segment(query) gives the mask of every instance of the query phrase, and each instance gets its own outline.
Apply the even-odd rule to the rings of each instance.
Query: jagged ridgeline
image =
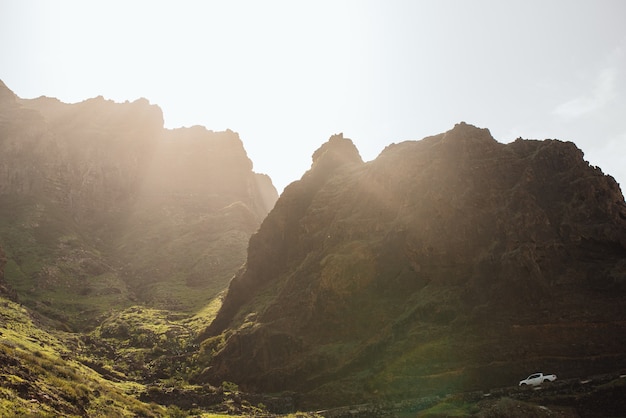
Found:
[[[613,178],[584,161],[582,152],[573,143],[556,140],[517,140],[508,144],[498,143],[487,130],[462,123],[444,134],[388,146],[375,160],[364,164],[351,140],[334,136],[313,155],[313,166],[300,180],[288,186],[250,241],[246,268],[233,279],[219,314],[202,336],[207,369],[195,379],[199,382],[232,381],[251,391],[297,391],[306,405],[327,405],[447,393],[514,385],[531,371],[546,370],[565,378],[620,370],[626,366],[626,207],[620,188]]]
[[[279,200],[269,177],[255,173],[236,132],[212,132],[200,127],[164,130],[161,110],[144,99],[118,104],[99,97],[70,105],[51,98],[20,99],[0,81],[0,415],[163,416],[212,410],[261,412],[274,400],[277,410],[314,409],[365,402],[387,401],[510,386],[534,371],[554,372],[562,379],[626,371],[626,206],[616,180],[588,164],[575,144],[554,140],[517,140],[508,144],[498,143],[488,131],[461,122],[445,134],[389,145],[374,161],[364,163],[351,140],[335,134],[314,153],[311,169],[285,189]],[[592,398],[620,408],[625,386],[619,377],[615,386]],[[215,296],[228,287],[223,303]]]
[[[215,132],[198,127],[164,130],[161,109],[144,99],[117,104],[99,97],[74,104],[66,104],[52,98],[20,99],[0,81],[0,243],[6,254],[5,279],[23,304],[75,330],[96,325],[106,313],[141,302],[162,309],[192,312],[205,305],[227,285],[234,272],[244,263],[248,240],[277,199],[277,193],[268,176],[255,173],[237,134],[231,131]]]

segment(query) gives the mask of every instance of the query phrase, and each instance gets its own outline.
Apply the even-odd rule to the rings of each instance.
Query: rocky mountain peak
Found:
[[[624,297],[626,293],[626,206],[615,180],[583,160],[583,153],[570,142],[522,140],[507,144],[498,143],[488,131],[461,122],[448,132],[423,139],[391,145],[368,164],[338,164],[333,151],[355,163],[359,161],[350,143],[335,135],[315,153],[311,170],[299,181],[288,186],[249,243],[247,265],[233,278],[222,308],[204,336],[221,335],[226,342],[212,359],[210,372],[198,379],[234,381],[253,390],[296,390],[310,397],[341,398],[341,402],[355,402],[377,394],[445,390],[466,390],[508,384],[528,369],[548,367],[573,374],[626,364],[626,356],[614,357],[626,343]],[[599,349],[580,345],[592,333]],[[611,335],[598,331],[597,323],[617,332]],[[597,354],[605,360],[586,361]],[[329,168],[321,171],[328,155]]]
[[[16,98],[16,96],[12,90],[11,91],[1,79],[0,81],[0,105],[1,105],[6,102],[15,102]]]
[[[452,129],[443,134],[444,141],[447,140],[466,141],[483,142],[498,143],[492,136],[488,128],[480,128],[462,121],[454,125],[453,129]]]
[[[320,163],[327,159],[331,159],[339,165],[349,163],[355,163],[362,162],[362,160],[357,149],[352,140],[348,138],[344,138],[343,133],[339,133],[331,136],[327,142],[323,144],[320,148],[316,150],[312,156],[313,166]]]
[[[335,171],[343,167],[359,164],[363,162],[358,150],[350,138],[344,138],[343,133],[331,135],[328,141],[315,151],[312,156],[312,163],[311,170],[307,173],[311,176],[321,176],[325,178],[332,175]]]
[[[489,130],[485,128],[479,128],[461,121],[452,128],[441,136],[441,145],[445,151],[450,157],[462,159],[472,158],[473,155],[491,152],[496,146],[500,145],[492,136]]]

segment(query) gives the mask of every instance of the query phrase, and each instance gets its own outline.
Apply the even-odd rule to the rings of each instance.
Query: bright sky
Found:
[[[21,98],[52,96],[71,103],[100,95],[119,102],[144,97],[163,108],[166,128],[201,125],[213,130],[231,129],[239,133],[256,171],[269,174],[279,192],[309,169],[313,152],[334,133],[342,132],[354,141],[365,161],[374,159],[387,144],[446,132],[461,120],[488,129],[499,142],[509,142],[518,137],[536,139],[555,138],[575,142],[591,164],[600,166],[626,189],[626,1],[620,0],[379,0],[283,0],[163,1],[147,0],[0,0],[0,79]]]

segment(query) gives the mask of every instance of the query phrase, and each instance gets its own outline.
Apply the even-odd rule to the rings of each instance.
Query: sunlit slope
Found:
[[[231,131],[215,132],[199,127],[164,130],[161,110],[144,99],[129,103],[115,103],[99,97],[74,104],[66,104],[52,98],[21,100],[2,84],[0,91],[0,242],[7,255],[6,278],[24,303],[64,326],[76,329],[94,327],[113,310],[126,308],[137,303],[146,303],[157,308],[193,312],[202,307],[227,286],[231,277],[244,262],[247,242],[277,198],[276,191],[267,176],[255,173],[237,134]]]
[[[544,370],[566,377],[626,366],[622,348],[626,340],[626,310],[623,304],[626,289],[626,206],[617,182],[583,160],[583,153],[570,142],[521,140],[508,144],[497,143],[487,130],[461,123],[445,134],[388,146],[373,162],[362,163],[351,141],[335,136],[315,153],[311,170],[287,188],[250,242],[246,268],[233,280],[218,316],[204,335],[215,353],[200,381],[230,380],[255,391],[294,390],[304,392],[303,399],[318,404],[342,403],[513,385],[531,371]]]
[[[63,416],[116,417],[145,417],[182,416],[183,412],[169,401],[165,407],[154,404],[151,400],[159,390],[161,379],[180,381],[186,370],[193,365],[194,336],[199,326],[214,316],[216,301],[194,317],[177,316],[168,311],[144,308],[136,306],[114,314],[92,332],[87,334],[69,333],[51,329],[40,321],[41,317],[15,301],[15,294],[4,280],[4,268],[7,261],[2,248],[0,249],[0,416],[15,417],[22,416],[53,417]],[[218,409],[223,402],[223,393],[216,388],[204,388],[205,404]],[[184,402],[183,395],[178,395],[179,402]],[[194,394],[199,388],[189,388]],[[200,416],[215,416],[206,412]]]
[[[77,416],[156,417],[165,415],[165,408],[140,402],[136,398],[143,388],[140,384],[118,383],[104,379],[101,375],[82,363],[88,363],[87,357],[77,355],[81,350],[82,343],[77,337],[68,335],[54,335],[38,326],[33,320],[26,309],[7,299],[0,298],[0,416]]]

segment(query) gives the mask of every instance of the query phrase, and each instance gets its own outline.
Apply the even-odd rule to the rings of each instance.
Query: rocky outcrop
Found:
[[[302,254],[298,240],[302,232],[300,223],[315,196],[329,179],[336,175],[340,176],[350,170],[364,164],[352,141],[339,134],[333,136],[314,153],[311,169],[305,173],[301,180],[293,183],[286,188],[276,208],[264,221],[260,231],[252,236],[250,241],[246,269],[239,272],[230,283],[230,289],[224,301],[222,308],[208,330],[206,335],[219,333],[227,327],[242,305],[249,301],[251,297],[265,285],[285,273],[285,267],[293,261],[298,262]]]
[[[266,176],[255,174],[238,135],[232,131],[214,132],[199,126],[172,130],[163,129],[163,118],[161,110],[143,98],[130,103],[116,103],[99,97],[74,104],[66,104],[55,99],[43,97],[30,100],[18,99],[3,83],[0,96],[2,111],[0,126],[3,134],[0,138],[3,154],[0,176],[0,192],[4,194],[38,194],[47,193],[79,219],[87,219],[96,211],[125,209],[143,194],[179,196],[191,195],[220,196],[218,204],[248,199],[255,216],[262,219],[272,206],[278,195]]]
[[[622,347],[626,340],[626,312],[622,302],[626,292],[626,204],[616,181],[584,161],[582,152],[573,144],[556,140],[518,140],[509,144],[498,143],[487,130],[462,123],[445,133],[428,138],[389,145],[373,162],[362,163],[355,149],[336,137],[315,153],[313,167],[299,181],[288,186],[249,244],[247,266],[233,279],[221,311],[204,336],[222,335],[225,340],[198,381],[232,381],[254,391],[298,390],[312,406],[322,398],[325,406],[397,396],[413,396],[509,385],[536,369],[550,369],[562,376],[595,373],[607,368],[626,367]],[[327,150],[342,143],[342,159]]]

